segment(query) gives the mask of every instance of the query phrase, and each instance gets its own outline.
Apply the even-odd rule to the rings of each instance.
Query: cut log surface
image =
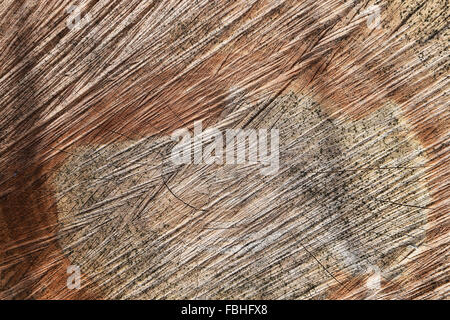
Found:
[[[450,193],[449,15],[448,0],[416,0],[188,1],[98,0],[68,1],[2,0],[0,10],[0,299],[449,299]],[[192,136],[193,150],[203,150],[200,161],[177,163],[173,156],[180,144],[179,134]],[[243,161],[228,161],[235,140],[225,134],[232,131],[247,133]],[[81,272],[80,288],[70,288],[68,270],[75,265]],[[268,158],[260,161],[265,132]],[[197,133],[200,124],[204,133],[202,140]]]

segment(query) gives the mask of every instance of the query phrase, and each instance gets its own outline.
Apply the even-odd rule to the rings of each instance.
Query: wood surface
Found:
[[[449,299],[449,135],[449,0],[385,0],[220,1],[216,0],[181,1],[105,0],[64,1],[1,0],[0,13],[0,299]],[[170,135],[179,128],[193,130],[194,122],[201,120],[204,128],[233,129],[279,129],[279,171],[273,175],[262,175],[258,164],[172,164],[169,155],[175,144]],[[79,265],[82,277],[80,290],[67,288],[68,266]],[[76,24],[70,5],[79,6],[82,20]],[[380,9],[379,23],[371,10],[375,6]]]

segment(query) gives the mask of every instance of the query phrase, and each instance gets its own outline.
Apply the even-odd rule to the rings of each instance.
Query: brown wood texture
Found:
[[[449,0],[424,0],[182,1],[40,1],[2,0],[0,6],[0,297],[4,299],[223,299],[448,299],[449,287],[449,81]],[[169,155],[175,143],[169,136],[178,128],[193,128],[195,120],[202,120],[203,128],[234,129],[279,129],[279,172],[270,176],[261,175],[258,165],[198,164],[172,165]],[[71,290],[67,287],[68,265],[81,267],[81,289]],[[82,9],[78,24],[70,5]],[[379,7],[379,26],[372,10]]]

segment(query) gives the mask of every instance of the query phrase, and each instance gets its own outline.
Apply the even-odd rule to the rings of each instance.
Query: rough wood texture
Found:
[[[449,12],[447,0],[365,1],[322,0],[286,1],[55,1],[3,0],[0,5],[0,216],[0,297],[20,299],[154,298],[371,299],[447,299],[449,291],[449,100]],[[267,176],[260,174],[260,164],[190,164],[175,166],[168,157],[175,144],[169,136],[177,128],[192,128],[195,120],[203,120],[203,127],[280,130],[279,173]],[[82,273],[82,288],[74,291],[66,287],[68,265],[79,265]],[[79,24],[68,9],[73,3],[83,10]],[[374,14],[369,9],[376,5],[380,8],[380,26],[373,26]]]

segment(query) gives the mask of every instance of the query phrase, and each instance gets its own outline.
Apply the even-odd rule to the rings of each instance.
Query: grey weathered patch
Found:
[[[325,288],[346,276],[355,276],[379,270],[381,279],[390,280],[402,271],[401,263],[407,255],[421,246],[425,235],[426,207],[431,201],[423,180],[426,160],[421,145],[412,137],[398,107],[391,103],[361,120],[351,121],[338,116],[330,117],[313,99],[291,93],[277,98],[268,105],[260,104],[252,106],[242,104],[226,113],[215,126],[220,129],[233,128],[278,128],[280,132],[280,171],[274,176],[261,176],[258,165],[193,165],[173,166],[168,158],[172,144],[168,137],[81,148],[74,151],[75,156],[66,162],[53,180],[57,186],[61,245],[71,260],[93,279],[107,289],[110,298],[295,298],[322,297]],[[373,277],[367,287],[372,290],[379,288]]]

